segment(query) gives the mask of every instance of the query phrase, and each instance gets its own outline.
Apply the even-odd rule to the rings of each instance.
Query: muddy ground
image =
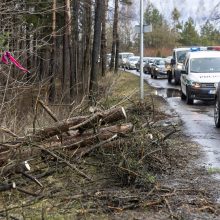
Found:
[[[0,193],[0,219],[127,219],[136,220],[147,219],[151,220],[180,219],[193,220],[220,219],[219,191],[219,180],[213,178],[213,174],[219,170],[208,170],[201,165],[202,155],[200,146],[185,136],[182,130],[182,123],[180,119],[162,97],[152,95],[149,90],[147,98],[141,103],[129,96],[121,102],[126,108],[127,122],[133,122],[135,129],[130,135],[121,136],[118,145],[108,149],[98,148],[86,157],[79,160],[67,158],[85,173],[92,177],[92,181],[85,180],[70,169],[58,161],[47,159],[42,163],[42,157],[29,162],[36,170],[32,174],[40,180],[44,187],[42,188],[17,175],[12,178],[18,181],[23,189],[34,193],[32,195],[15,190],[8,191]],[[103,106],[110,106],[109,98],[99,103]],[[118,98],[110,97],[118,104]]]

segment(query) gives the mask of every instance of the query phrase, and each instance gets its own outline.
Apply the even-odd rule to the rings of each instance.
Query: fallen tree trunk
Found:
[[[78,133],[70,137],[67,137],[64,139],[62,144],[60,143],[55,142],[47,144],[46,142],[44,145],[44,147],[49,150],[57,150],[62,149],[73,150],[77,148],[89,147],[93,145],[106,140],[113,136],[115,134],[117,134],[119,138],[121,135],[125,135],[133,130],[133,125],[130,123],[127,123],[123,124],[100,128],[95,135],[93,131],[88,131],[82,134]],[[15,156],[16,156],[17,160],[22,161],[33,158],[34,157],[41,154],[42,153],[40,149],[35,147],[34,148],[30,146],[31,147],[25,148],[20,148],[17,152]],[[7,169],[10,170],[11,168],[6,167],[5,170]],[[77,152],[79,151],[81,152],[80,148]]]
[[[33,135],[31,135],[23,139],[23,143],[34,142],[39,142],[54,136],[59,135],[70,130],[79,130],[80,132],[81,133],[87,129],[97,126],[99,124],[105,124],[116,121],[126,118],[126,114],[124,108],[116,108],[111,110],[103,112],[99,112],[90,117],[88,116],[82,116],[71,118],[61,122],[59,122],[55,124],[51,127],[45,128],[37,132]]]
[[[100,142],[108,139],[114,135],[115,134],[117,134],[119,136],[123,134],[126,134],[132,131],[133,129],[133,125],[130,123],[125,123],[127,124],[116,125],[108,127],[102,128],[95,134],[92,132],[91,131],[86,133],[80,134],[80,133],[73,136],[64,140],[62,144],[63,145],[62,148],[74,149],[75,148],[79,147],[90,146],[98,142]]]

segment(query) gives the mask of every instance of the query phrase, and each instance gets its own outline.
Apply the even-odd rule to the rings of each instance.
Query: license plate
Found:
[[[215,94],[216,92],[216,90],[211,90],[210,89],[209,94]]]

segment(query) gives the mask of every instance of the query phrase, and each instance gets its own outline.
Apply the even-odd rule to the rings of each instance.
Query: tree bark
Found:
[[[101,69],[102,75],[102,76],[106,76],[105,75],[107,64],[107,47],[106,43],[107,45],[106,34],[106,19],[108,4],[108,0],[104,0],[103,19],[102,17],[102,21],[103,20],[102,24],[102,28],[101,43],[101,63],[102,71]]]
[[[98,66],[100,50],[101,36],[101,30],[102,16],[103,4],[103,0],[96,0],[95,18],[94,29],[93,49],[92,52],[92,64],[90,78],[90,85],[89,89],[90,91],[90,95],[92,98],[95,94],[96,96],[98,86],[97,84]]]
[[[117,108],[103,112],[99,112],[95,114],[92,116],[84,116],[72,118],[56,123],[51,127],[48,127],[36,132],[35,134],[30,136],[23,140],[21,141],[26,142],[39,142],[54,136],[59,135],[70,130],[79,130],[80,133],[84,132],[87,129],[93,128],[99,124],[108,124],[108,123],[117,121],[126,118],[126,114],[124,108]]]
[[[119,5],[118,0],[115,0],[115,6],[114,15],[113,30],[113,36],[112,47],[111,54],[110,69],[112,71],[114,69],[116,60],[116,44],[118,29],[118,9]]]
[[[56,67],[56,0],[53,0],[52,11],[52,45],[51,59],[50,78],[49,93],[49,97],[47,98],[50,100],[48,101],[53,103],[55,100],[55,85]]]
[[[82,86],[84,94],[88,94],[89,90],[90,74],[90,69],[91,61],[90,57],[91,45],[91,39],[92,21],[91,23],[92,17],[92,9],[91,4],[92,6],[91,0],[86,0],[84,4],[84,25],[82,41],[84,45],[84,50],[82,66],[82,80],[83,84]]]

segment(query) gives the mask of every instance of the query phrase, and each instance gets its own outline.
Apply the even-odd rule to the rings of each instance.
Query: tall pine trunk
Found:
[[[56,0],[53,0],[52,11],[52,45],[51,57],[50,78],[49,93],[49,97],[48,97],[50,102],[54,102],[55,98],[55,85],[56,67]]]
[[[64,25],[65,27],[63,41],[63,69],[62,86],[63,100],[67,102],[70,101],[70,97],[69,94],[71,85],[70,81],[71,81],[70,77],[71,73],[70,74],[71,69],[70,62],[70,35],[71,25],[70,6],[70,0],[65,0],[64,11]]]
[[[71,54],[72,59],[71,60],[72,68],[70,78],[70,95],[72,99],[73,97],[75,92],[75,95],[78,95],[78,89],[79,91],[78,84],[79,79],[78,74],[78,57],[79,39],[79,0],[74,0],[73,3],[73,20],[72,27],[74,31],[73,33],[72,40],[73,41],[72,48],[70,47]]]
[[[92,64],[91,71],[90,85],[89,89],[90,93],[90,97],[92,97],[97,94],[97,84],[98,66],[100,50],[101,38],[101,30],[102,16],[103,4],[103,0],[96,0],[95,16],[94,31],[93,43],[92,56],[92,61],[91,66]]]
[[[102,27],[101,44],[101,68],[102,76],[105,76],[106,69],[107,63],[107,48],[106,41],[107,43],[106,36],[106,19],[108,4],[108,0],[103,0],[104,2],[103,16],[102,21],[103,21],[102,23]]]
[[[92,19],[92,4],[91,0],[85,0],[83,7],[83,25],[82,46],[83,50],[82,63],[82,84],[83,94],[88,94],[90,78],[90,67],[91,61],[90,57],[91,45],[91,41]]]
[[[116,59],[116,46],[117,42],[118,26],[118,10],[119,4],[118,0],[115,0],[115,7],[114,14],[113,31],[113,36],[112,47],[111,54],[110,69],[112,72],[113,68],[115,72],[115,65],[116,67],[115,63],[117,62]]]

